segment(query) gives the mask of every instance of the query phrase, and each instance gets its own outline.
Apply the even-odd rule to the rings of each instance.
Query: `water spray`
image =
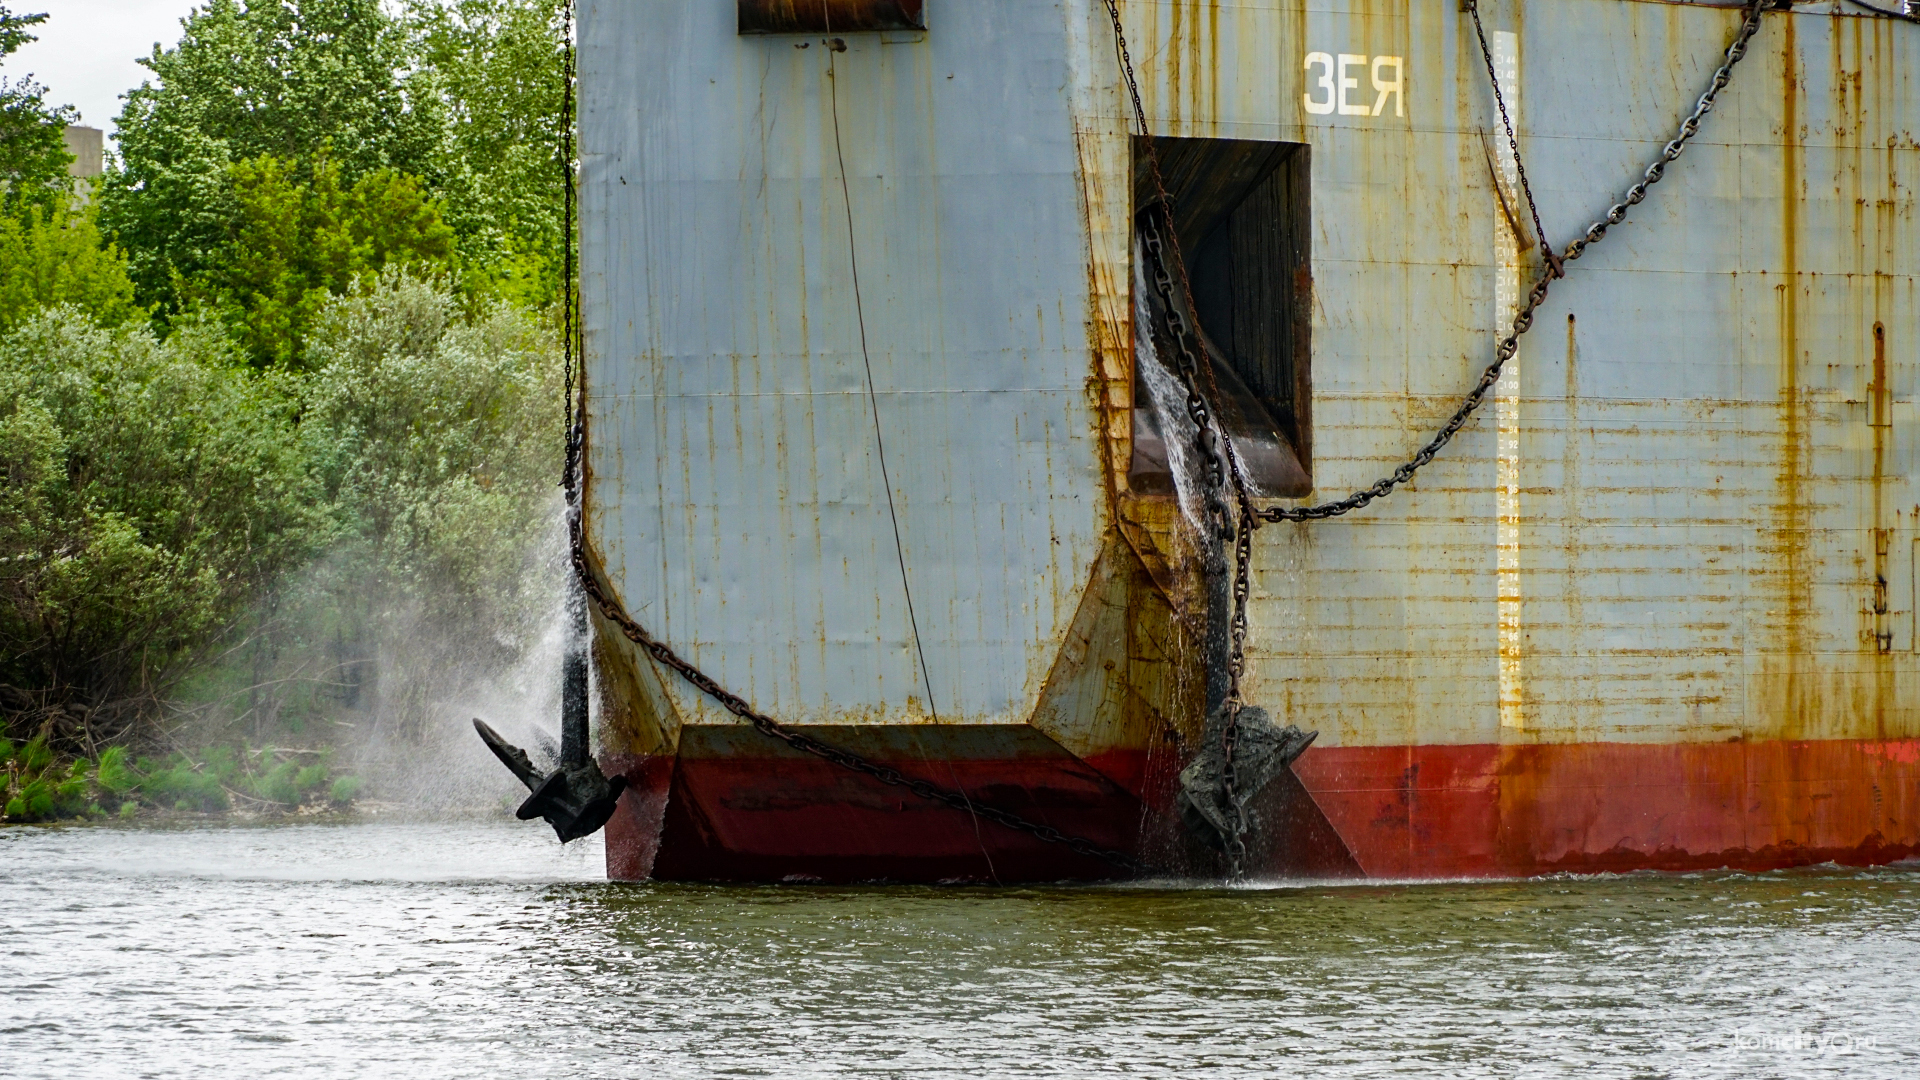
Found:
[[[589,753],[588,664],[588,632],[586,599],[576,579],[568,575],[566,637],[562,668],[562,714],[560,759],[552,773],[541,773],[524,750],[512,745],[478,717],[473,720],[477,732],[497,758],[531,791],[515,813],[520,820],[546,819],[563,843],[593,834],[604,826],[612,815],[627,781],[622,775],[607,779]]]

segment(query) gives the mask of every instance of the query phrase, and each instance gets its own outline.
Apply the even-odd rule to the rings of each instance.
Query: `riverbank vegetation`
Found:
[[[554,588],[561,366],[555,323],[562,268],[562,174],[556,156],[564,50],[557,0],[422,0],[390,8],[377,0],[209,0],[185,20],[180,41],[145,60],[151,78],[128,93],[107,173],[84,188],[67,179],[58,130],[72,118],[28,78],[0,86],[0,117],[30,136],[0,140],[0,468],[0,815],[8,820],[351,801],[362,782],[346,756],[420,747],[447,700],[480,673],[509,670],[537,646]],[[19,47],[44,17],[0,9],[0,56]]]

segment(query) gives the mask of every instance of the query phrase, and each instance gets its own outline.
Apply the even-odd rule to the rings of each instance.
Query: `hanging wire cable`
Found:
[[[563,61],[557,165],[563,193],[563,219],[562,320],[564,371],[563,421],[564,457],[561,482],[571,514],[577,499],[577,468],[584,431],[584,394],[576,409],[576,367],[580,357],[578,292],[575,277],[575,242],[577,211],[575,116],[577,71],[576,65],[574,0],[566,0],[562,7]],[[584,371],[579,380],[584,391]]]
[[[929,715],[936,724],[939,718],[922,639],[918,626],[898,513],[892,488],[865,321],[859,273],[854,221],[840,127],[836,56],[845,46],[837,39],[832,39],[827,52],[829,89],[835,149],[843,198],[856,317],[868,399],[874,427],[876,448],[911,633],[926,694]]]

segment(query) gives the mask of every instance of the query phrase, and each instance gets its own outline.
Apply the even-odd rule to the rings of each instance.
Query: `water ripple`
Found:
[[[0,833],[0,1074],[9,1077],[513,1077],[1277,1075],[1624,1078],[1628,1077],[1920,1076],[1920,868],[1824,869],[1778,874],[1634,875],[1505,882],[1211,889],[1166,884],[1103,889],[741,888],[604,883],[592,841],[561,850],[536,829],[502,822],[194,829],[11,829]]]

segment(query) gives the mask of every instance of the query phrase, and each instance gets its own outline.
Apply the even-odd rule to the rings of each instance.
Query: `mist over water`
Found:
[[[418,813],[467,813],[516,805],[527,793],[476,738],[471,721],[480,717],[541,762],[558,747],[562,655],[566,629],[564,593],[569,573],[561,499],[554,495],[545,527],[496,558],[508,570],[489,581],[486,603],[461,602],[474,588],[424,572],[402,587],[369,570],[358,552],[335,553],[293,579],[273,598],[271,658],[253,677],[269,688],[263,695],[231,690],[205,702],[170,733],[173,743],[190,747],[236,743],[330,747],[336,769],[368,780],[365,795],[382,806]]]
[[[1161,1075],[1720,1077],[1910,1077],[1920,1070],[1920,867],[1412,885],[1215,888],[735,888],[605,883],[597,840],[560,848],[542,826],[493,821],[187,829],[21,828],[0,831],[0,1072],[10,1077],[553,1077]]]

